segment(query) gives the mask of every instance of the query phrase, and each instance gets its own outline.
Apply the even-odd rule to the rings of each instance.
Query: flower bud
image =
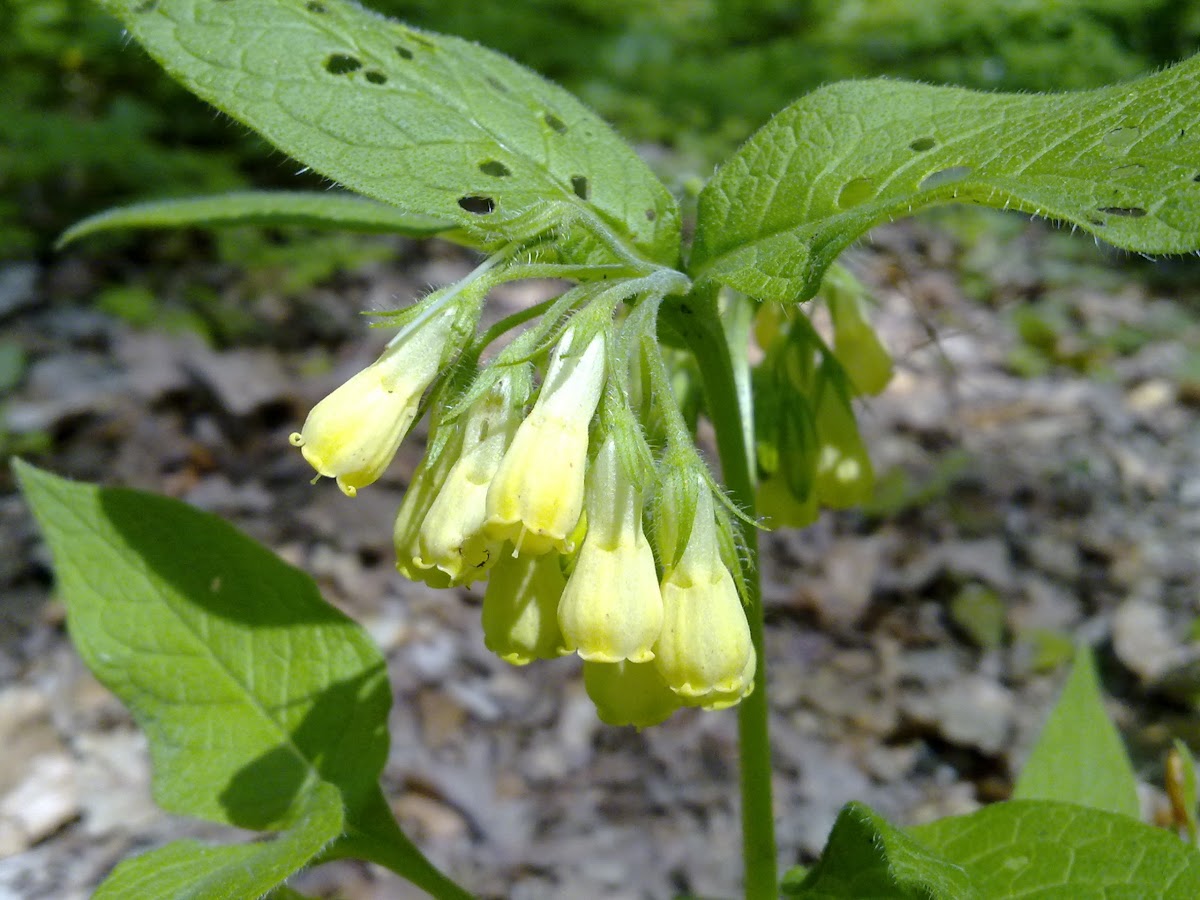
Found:
[[[754,654],[749,627],[732,575],[721,560],[712,495],[704,484],[697,499],[696,516],[686,548],[678,565],[667,573],[662,584],[664,615],[662,631],[655,646],[655,665],[669,687],[688,703],[694,705],[729,704],[746,695],[753,688]]]
[[[390,463],[413,422],[423,393],[438,374],[446,343],[453,330],[456,314],[453,309],[438,312],[434,317],[400,334],[375,362],[358,373],[317,404],[309,414],[301,431],[290,436],[290,442],[301,449],[304,457],[321,476],[335,478],[340,489],[348,496],[354,496],[359,488],[374,483]]]
[[[522,665],[539,658],[551,658],[567,653],[557,619],[557,609],[565,584],[558,554],[514,556],[508,546],[500,551],[490,573],[483,600],[482,619],[485,644],[489,650],[511,664]]]
[[[678,697],[669,689],[653,663],[636,663],[623,661],[614,663],[584,662],[583,667],[584,684],[589,697],[595,705],[600,719],[608,725],[617,726],[631,725],[640,729],[664,722],[681,704]]]
[[[498,557],[501,544],[484,531],[488,488],[521,419],[522,407],[528,384],[528,374],[522,373],[504,378],[475,403],[465,416],[461,454],[448,473],[420,526],[415,563],[424,568],[439,568],[456,584],[467,584],[485,577],[488,568]]]
[[[829,297],[829,306],[834,326],[834,354],[846,372],[857,394],[874,395],[882,392],[892,378],[892,360],[865,316],[860,298],[845,290],[832,290]]]
[[[559,606],[558,617],[566,644],[586,660],[610,663],[621,661],[646,662],[653,658],[652,646],[661,629],[663,610],[653,553],[642,527],[642,497],[620,465],[615,438],[609,436],[601,447],[587,480],[587,529]]]
[[[487,529],[492,538],[511,540],[517,552],[544,553],[554,548],[570,551],[569,538],[579,519],[583,505],[589,427],[600,397],[605,377],[605,339],[599,332],[580,351],[569,329],[555,350],[535,406],[519,427],[492,481],[487,496]]]

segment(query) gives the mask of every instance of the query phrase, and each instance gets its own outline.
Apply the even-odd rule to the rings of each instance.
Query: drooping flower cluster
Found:
[[[828,273],[822,291],[833,324],[833,345],[830,349],[804,314],[789,319],[781,306],[764,306],[760,311],[755,335],[766,356],[755,372],[756,399],[759,404],[757,445],[759,469],[758,510],[768,524],[801,527],[812,523],[821,508],[851,508],[869,500],[874,489],[874,471],[860,434],[851,402],[856,395],[880,393],[892,376],[891,360],[865,316],[861,287],[844,269],[834,268]]]
[[[653,323],[652,315],[613,323],[613,306],[597,304],[566,319],[535,391],[537,354],[505,353],[481,369],[472,339],[479,308],[473,293],[458,290],[416,315],[380,358],[316,406],[294,441],[319,474],[334,478],[348,496],[380,477],[413,421],[424,394],[430,389],[431,427],[426,453],[412,477],[397,517],[394,535],[400,572],[439,588],[485,581],[482,616],[485,644],[498,656],[517,665],[574,652],[584,661],[584,683],[604,722],[644,726],[660,722],[682,705],[718,709],[735,704],[753,689],[757,659],[734,575],[737,564],[729,517],[721,511],[695,451],[655,459],[633,408],[647,406],[648,387],[633,383],[631,356],[643,346],[629,332]],[[675,403],[668,387],[659,387],[654,403]]]

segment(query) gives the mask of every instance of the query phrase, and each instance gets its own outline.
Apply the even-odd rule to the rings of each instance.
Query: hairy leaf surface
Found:
[[[783,878],[782,895],[807,900],[940,900],[1078,900],[1085,897],[1118,900],[1186,900],[1200,896],[1200,851],[1171,834],[1123,815],[1072,804],[1046,801],[1016,801],[994,804],[969,815],[947,818],[902,832],[860,804],[851,803],[840,813],[819,862],[809,870],[795,869]]]
[[[840,251],[874,225],[934,204],[958,201],[1013,209],[1075,225],[1118,247],[1152,254],[1189,252],[1200,248],[1200,56],[1140,80],[1094,91],[1049,95],[995,94],[885,80],[846,82],[824,87],[791,105],[755,134],[722,168],[702,192],[691,268],[696,277],[708,277],[758,297],[780,300],[808,299],[817,291],[823,273]]]
[[[842,810],[832,830],[820,860],[810,871],[786,875],[781,889],[784,896],[812,900],[859,900],[866,898],[893,900],[977,900],[986,895],[979,893],[962,870],[935,855],[862,804],[851,803]]]
[[[350,189],[414,213],[456,223],[487,241],[526,238],[532,217],[547,214],[570,234],[608,235],[627,252],[669,265],[678,257],[679,217],[673,198],[628,145],[601,120],[568,93],[502,55],[461,39],[411,29],[343,0],[100,0],[165,69],[193,92],[254,129],[286,153]]]
[[[1079,900],[1084,897],[1117,900],[1191,900],[1200,896],[1200,852],[1169,832],[1141,823],[1127,816],[1066,803],[1042,801],[1012,801],[988,806],[971,815],[947,818],[909,830],[910,835],[934,853],[964,870],[988,900]]]

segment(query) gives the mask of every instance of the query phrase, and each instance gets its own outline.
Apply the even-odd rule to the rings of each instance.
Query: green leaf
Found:
[[[605,123],[568,93],[502,55],[463,40],[408,28],[341,0],[99,0],[167,70],[193,92],[255,130],[286,153],[350,189],[415,213],[453,222],[493,241],[528,238],[531,219],[546,215],[577,236],[582,233],[606,243],[610,256],[627,253],[672,265],[679,255],[679,216],[674,200],[639,158]]]
[[[971,900],[985,896],[977,892],[970,879],[957,867],[935,856],[910,837],[861,804],[851,803],[842,810],[833,828],[820,861],[801,877],[785,877],[782,887],[783,895],[808,900],[944,900]]]
[[[83,237],[107,231],[137,228],[238,226],[244,225],[301,226],[402,234],[413,237],[441,236],[454,241],[457,235],[451,222],[405,212],[395,207],[343,192],[244,191],[210,196],[154,200],[111,209],[85,218],[64,232],[56,245],[60,248]]]
[[[789,300],[811,298],[834,257],[873,225],[937,203],[962,202],[1009,208],[1070,223],[1118,247],[1148,253],[1182,253],[1200,249],[1200,56],[1138,81],[1093,91],[1050,95],[1013,95],[881,80],[839,83],[820,89],[791,105],[762,128],[721,168],[701,194],[691,269],[697,278],[708,277],[761,298]]]
[[[94,900],[238,900],[259,897],[272,890],[271,898],[300,897],[287,888],[273,889],[312,860],[341,830],[344,824],[340,797],[336,788],[328,784],[317,784],[300,809],[294,826],[272,840],[232,846],[208,846],[192,840],[178,841],[121,863],[96,891]]]
[[[60,592],[66,603],[70,632],[86,664],[129,708],[148,736],[154,769],[154,799],[169,811],[261,830],[287,828],[301,813],[300,802],[323,780],[338,787],[349,816],[376,799],[377,780],[387,755],[386,719],[392,699],[382,657],[359,626],[323,601],[311,579],[217,518],[180,502],[139,492],[70,482],[18,462],[15,466],[21,486],[53,551]]]
[[[1044,801],[1014,801],[992,805],[968,816],[947,818],[909,830],[911,836],[965,873],[988,900],[1080,900],[1085,897],[1109,900],[1193,900],[1200,895],[1200,852],[1169,832],[1143,824],[1124,815],[1063,803]]]
[[[1050,715],[1020,775],[1012,799],[1066,801],[1139,818],[1140,814],[1135,775],[1119,734],[1106,713],[1091,650],[1081,645],[1076,652],[1076,658],[1061,695]]]

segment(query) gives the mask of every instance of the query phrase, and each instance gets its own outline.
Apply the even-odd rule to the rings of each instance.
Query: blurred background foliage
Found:
[[[1200,40],[1200,0],[785,0],[506,0],[370,0],[369,6],[418,26],[461,35],[495,47],[576,91],[634,141],[667,149],[650,155],[671,180],[705,172],[779,108],[813,87],[836,79],[886,75],[1004,90],[1080,89],[1131,77],[1191,54]],[[318,186],[316,176],[297,177],[295,166],[238,125],[219,125],[213,111],[177,87],[139,50],[127,44],[117,23],[86,0],[0,0],[0,72],[0,258],[44,256],[64,226],[107,205],[146,197],[194,194],[245,186]]]

